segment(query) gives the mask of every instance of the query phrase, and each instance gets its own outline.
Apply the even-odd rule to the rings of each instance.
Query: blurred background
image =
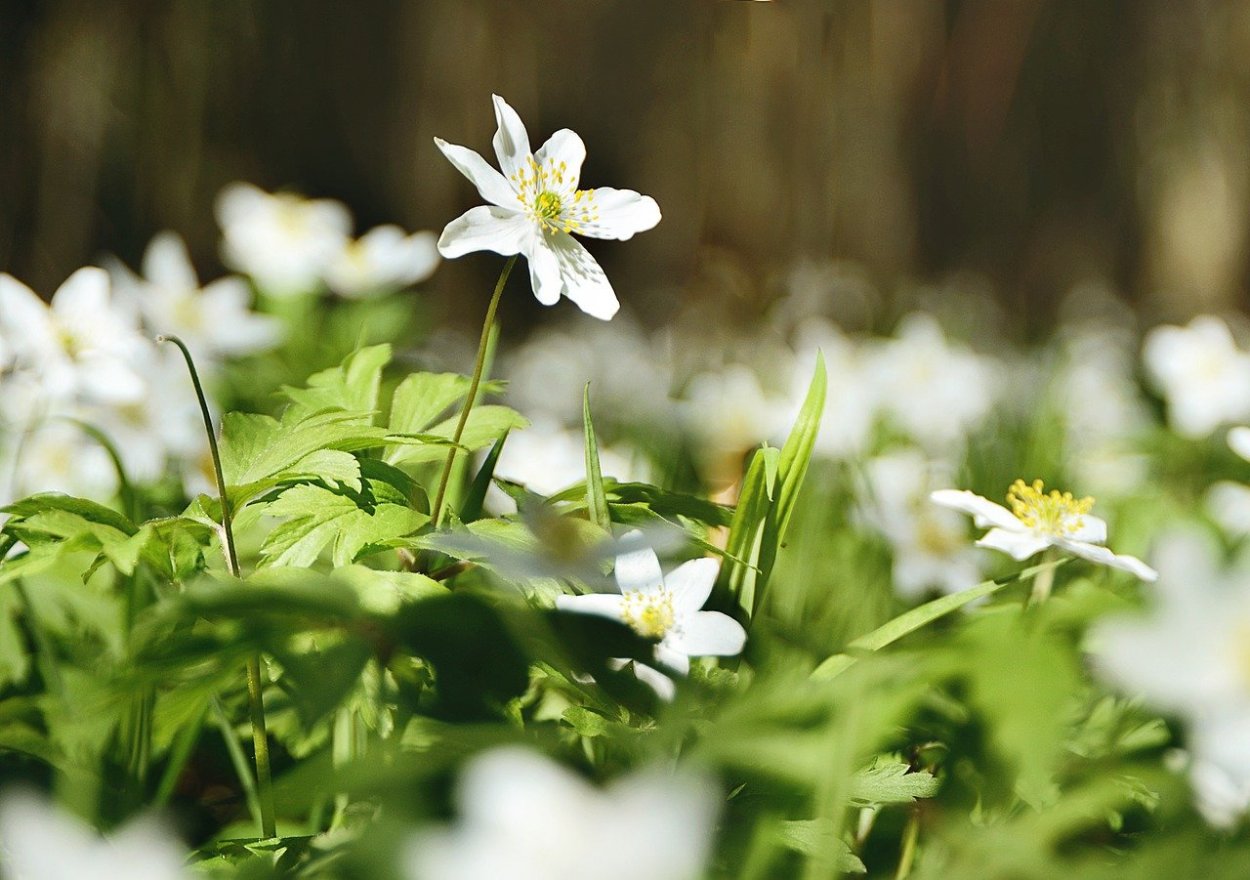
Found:
[[[1250,268],[1250,4],[1212,2],[1029,0],[704,2],[436,0],[412,3],[0,0],[0,266],[47,295],[75,268],[112,252],[134,266],[153,233],[180,230],[206,277],[220,273],[213,200],[234,179],[341,199],[355,211],[360,231],[380,221],[436,230],[479,198],[435,150],[434,135],[487,153],[494,124],[488,96],[497,91],[518,109],[536,146],[555,128],[572,127],[588,142],[585,184],[631,187],[655,196],[666,214],[660,228],[627,244],[592,244],[626,305],[647,327],[663,324],[685,308],[750,321],[802,265],[842,278],[848,265],[881,289],[951,280],[998,297],[1028,335],[1050,325],[1062,297],[1088,283],[1116,291],[1160,319],[1241,305]],[[442,268],[426,290],[444,314],[474,326],[499,261],[476,254]],[[510,298],[511,327],[534,322],[543,310],[527,297]]]

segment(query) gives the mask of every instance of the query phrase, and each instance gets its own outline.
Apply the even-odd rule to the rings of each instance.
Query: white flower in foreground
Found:
[[[1250,733],[1250,667],[1247,663],[1246,633],[1250,632],[1250,580],[1244,570],[1234,575],[1221,570],[1213,561],[1221,552],[1203,537],[1182,532],[1163,541],[1159,555],[1160,577],[1152,610],[1146,615],[1121,616],[1102,622],[1090,632],[1089,645],[1097,671],[1127,693],[1140,697],[1159,710],[1178,714],[1189,726],[1190,774],[1199,808],[1214,825],[1228,826],[1250,807],[1250,755],[1245,746]]]
[[[1170,326],[1157,327],[1147,335],[1143,348],[1143,358],[1149,376],[1166,399],[1171,426],[1181,435],[1192,438],[1206,437],[1222,423],[1242,421],[1250,417],[1250,355],[1238,348],[1227,324],[1220,317],[1201,315],[1193,319],[1186,327]]]
[[[150,819],[134,821],[113,834],[102,837],[93,829],[59,810],[39,796],[22,792],[9,792],[0,801],[0,880],[174,880],[191,877],[184,867],[186,853],[182,846],[163,825]]]
[[[544,756],[520,747],[504,747],[475,757],[464,771],[457,791],[460,819],[453,827],[418,832],[407,847],[404,867],[407,880],[547,880],[572,877],[581,880],[697,880],[705,874],[719,800],[712,786],[697,777],[645,771],[617,780],[601,790]]]
[[[621,594],[592,594],[556,597],[557,608],[567,611],[599,615],[621,621],[642,636],[656,640],[655,659],[665,667],[680,674],[689,672],[689,658],[701,656],[730,656],[740,654],[747,636],[742,626],[725,613],[701,610],[712,591],[719,569],[719,562],[709,557],[686,561],[664,577],[657,555],[650,547],[616,556],[615,578]],[[641,532],[633,531],[624,536],[623,541],[636,541],[642,537]]]
[[[611,318],[620,306],[605,273],[591,255],[571,234],[603,239],[625,240],[656,225],[662,217],[656,201],[635,191],[609,188],[578,189],[580,174],[586,151],[580,136],[568,129],[557,130],[536,153],[532,153],[527,132],[517,113],[500,96],[492,96],[498,128],[493,143],[502,173],[493,169],[477,152],[435,138],[436,145],[460,172],[473,183],[489,205],[473,208],[446,226],[437,245],[445,258],[453,258],[485,249],[506,256],[524,254],[529,264],[532,289],[541,304],[555,305],[562,293],[588,314],[604,320]]]
[[[106,402],[130,402],[139,399],[145,388],[133,360],[145,342],[124,310],[118,309],[111,298],[108,274],[102,269],[90,267],[77,270],[56,291],[49,306],[21,282],[6,274],[0,274],[0,333],[11,347],[15,364],[37,375],[47,399],[81,398]]]
[[[973,515],[977,526],[991,528],[975,545],[1003,551],[1018,560],[1024,560],[1049,547],[1094,562],[1127,571],[1144,580],[1153,581],[1158,576],[1154,570],[1134,557],[1115,554],[1104,546],[1107,531],[1105,521],[1089,513],[1094,503],[1093,498],[1076,499],[1071,493],[1045,492],[1043,482],[1037,479],[1030,485],[1018,479],[1008,491],[1009,509],[966,490],[937,490],[929,496],[936,504]]]
[[[162,232],[152,239],[143,258],[141,279],[120,264],[116,269],[118,295],[136,308],[152,334],[177,335],[197,358],[201,371],[218,358],[244,355],[272,348],[282,337],[282,325],[277,319],[250,311],[252,293],[245,280],[238,277],[222,278],[201,287],[184,242],[175,232]]]
[[[336,200],[322,199],[311,200],[291,193],[270,194],[250,184],[234,183],[224,188],[217,200],[216,214],[223,233],[222,256],[227,265],[252,277],[259,288],[269,295],[283,297],[307,293],[318,289],[328,267],[343,251],[351,231],[351,217],[346,207]]]
[[[327,268],[325,278],[328,285],[335,293],[352,300],[388,294],[423,281],[433,273],[440,261],[435,235],[427,230],[408,235],[399,227],[394,225],[382,225],[371,230],[356,240],[349,242]]]

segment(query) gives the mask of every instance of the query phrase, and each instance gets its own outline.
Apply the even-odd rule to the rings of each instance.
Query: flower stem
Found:
[[[1026,607],[1035,607],[1041,605],[1049,598],[1054,584],[1055,566],[1052,565],[1041,570],[1034,580]],[[1048,548],[1041,561],[1043,565],[1055,561],[1058,556],[1053,548]]]
[[[252,729],[262,838],[269,839],[276,836],[276,826],[267,733],[262,694],[263,684],[259,655],[253,655],[248,659],[246,672]],[[219,493],[224,550],[230,574],[237,579],[242,577],[232,527],[232,512],[226,488],[220,453],[205,394],[191,354],[185,344],[176,335],[157,336],[157,342],[171,342],[180,349],[188,368],[204,422]]]
[[[507,280],[518,259],[518,255],[512,255],[505,264],[494,289],[483,325],[474,370],[466,397],[452,439],[452,445],[449,449],[431,511],[431,521],[436,528],[440,525],[443,505],[451,473],[460,442],[470,413],[474,404],[483,373],[491,330],[494,324],[496,312]]]
[[[904,830],[900,859],[895,876],[895,880],[904,880],[909,877],[915,860],[919,832],[920,818],[919,809],[914,805]]]

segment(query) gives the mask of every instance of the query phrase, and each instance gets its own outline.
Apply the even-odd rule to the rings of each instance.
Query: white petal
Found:
[[[520,204],[516,191],[506,178],[490,166],[476,151],[435,138],[435,143],[452,164],[468,179],[473,183],[482,197],[493,204],[510,209],[515,208]]]
[[[1250,427],[1235,427],[1229,431],[1227,439],[1228,445],[1237,455],[1246,460],[1250,460]]]
[[[10,275],[0,273],[0,323],[10,344],[18,351],[42,351],[56,346],[52,318],[46,305],[34,292]]]
[[[506,177],[510,177],[525,167],[531,157],[531,150],[526,129],[515,110],[498,95],[492,95],[498,129],[492,141],[502,171]]]
[[[60,287],[52,298],[51,306],[54,312],[70,316],[107,310],[110,290],[109,278],[105,270],[95,267],[85,267],[74,272]]]
[[[143,276],[160,290],[189,291],[199,288],[198,280],[186,247],[181,237],[174,232],[165,231],[154,237],[145,252],[142,267]]]
[[[1050,539],[1029,532],[1013,531],[994,527],[986,535],[976,542],[976,546],[999,550],[1008,554],[1017,560],[1024,560],[1054,544]]]
[[[564,294],[588,315],[607,321],[619,310],[619,304],[610,283],[600,266],[585,248],[568,234],[558,232],[549,234],[548,240],[552,245],[559,262],[564,285]]]
[[[656,660],[662,668],[684,676],[688,675],[690,666],[689,655],[678,648],[673,644],[673,637],[670,636],[656,646],[655,653]]]
[[[666,640],[675,648],[691,656],[730,656],[739,654],[745,645],[746,635],[744,628],[734,619],[723,613],[702,611],[682,618],[680,634],[675,633]]]
[[[622,593],[629,591],[655,592],[663,585],[662,572],[658,557],[649,546],[640,549],[618,555],[615,562],[615,579]],[[636,540],[642,537],[640,532],[635,530],[623,536],[623,541]]]
[[[651,229],[661,221],[660,208],[654,199],[634,191],[603,187],[588,191],[592,205],[598,216],[596,220],[582,227],[579,231],[586,236],[603,239],[627,240],[637,233]]]
[[[557,609],[569,612],[587,614],[604,617],[623,622],[622,601],[624,597],[614,594],[586,594],[575,596],[557,596],[555,602]]]
[[[527,256],[530,271],[531,285],[535,296],[540,303],[547,306],[554,305],[559,299],[564,286],[559,261],[554,250],[547,242],[547,235],[534,235]]]
[[[1152,582],[1158,579],[1158,572],[1133,556],[1115,554],[1105,547],[1078,541],[1066,540],[1058,543],[1059,547],[1077,556],[1093,562],[1126,571],[1145,581]]]
[[[463,817],[470,823],[497,833],[511,834],[529,824],[577,816],[595,794],[594,790],[578,776],[555,762],[532,750],[514,746],[497,748],[474,758],[465,768],[456,792]]]
[[[550,162],[558,167],[562,162],[565,166],[562,170],[564,185],[569,191],[576,190],[579,181],[581,168],[586,156],[586,148],[580,136],[568,129],[562,129],[555,132],[537,152],[534,157],[537,164],[544,167]]]
[[[106,403],[128,404],[140,401],[148,390],[141,376],[128,364],[116,356],[104,355],[96,357],[85,357],[80,360],[80,376],[83,389],[91,399]]]
[[[1099,517],[1087,514],[1081,517],[1082,525],[1078,530],[1068,536],[1068,540],[1097,544],[1105,543],[1107,536],[1107,523]]]
[[[700,611],[710,595],[720,568],[719,560],[711,558],[701,558],[685,562],[670,572],[665,578],[665,586],[672,592],[675,609],[679,615]]]
[[[1011,512],[1004,507],[966,490],[939,490],[930,493],[930,500],[939,505],[974,516],[976,524],[981,527],[991,526],[1016,531],[1024,530],[1024,526]]]
[[[638,680],[652,688],[660,699],[665,702],[670,702],[675,698],[676,686],[672,679],[655,669],[642,663],[636,661],[632,664],[634,673]]]
[[[471,209],[446,226],[438,242],[439,251],[445,258],[455,258],[474,251],[487,250],[508,256],[520,253],[528,247],[530,238],[534,233],[533,224],[525,215],[496,206],[481,206]]]

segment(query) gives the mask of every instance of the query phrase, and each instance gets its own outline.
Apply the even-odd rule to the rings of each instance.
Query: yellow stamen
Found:
[[[1027,527],[1046,534],[1059,537],[1075,534],[1084,527],[1084,515],[1089,513],[1095,503],[1092,497],[1076,498],[1069,492],[1060,493],[1057,489],[1045,493],[1043,480],[1034,480],[1031,485],[1018,478],[1009,489],[1007,500],[1013,514]]]
[[[625,623],[641,636],[654,639],[662,639],[672,627],[675,621],[675,614],[671,592],[663,588],[652,592],[632,591],[624,593],[622,605],[622,616]]]

